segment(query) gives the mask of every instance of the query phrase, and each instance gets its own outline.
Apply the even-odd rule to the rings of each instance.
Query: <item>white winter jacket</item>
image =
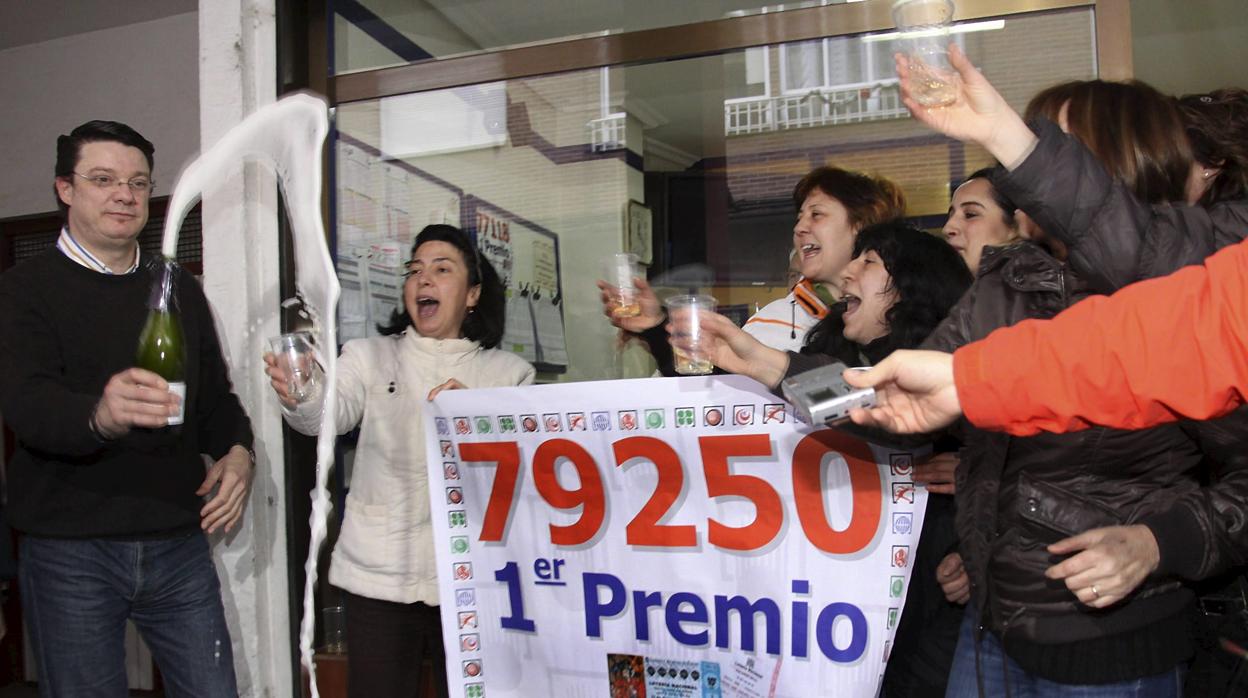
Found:
[[[422,413],[429,391],[453,377],[470,388],[524,385],[534,381],[534,367],[512,353],[482,348],[477,342],[463,339],[440,340],[422,337],[410,329],[403,335],[352,340],[345,344],[337,363],[337,432],[344,433],[359,425],[360,431],[343,525],[332,554],[329,580],[334,585],[363,597],[402,603],[424,602],[433,606],[439,600],[436,565],[432,535]],[[311,400],[284,414],[290,426],[303,434],[315,435],[319,428],[320,400]]]

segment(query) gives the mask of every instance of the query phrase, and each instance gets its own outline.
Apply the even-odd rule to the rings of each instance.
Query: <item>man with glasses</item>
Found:
[[[168,427],[181,402],[159,375],[133,366],[153,279],[148,270],[154,259],[139,249],[138,238],[147,221],[154,147],[124,123],[91,121],[58,138],[54,188],[65,223],[56,247],[24,261],[0,277],[0,411],[17,437],[16,452],[8,469],[8,513],[11,524],[23,534],[19,550],[19,593],[38,663],[40,696],[126,696],[125,620],[133,621],[151,650],[171,695],[237,696],[231,646],[216,573],[205,533],[232,530],[241,518],[253,466],[251,424],[232,389],[207,300],[193,277],[178,269],[174,297],[184,334],[186,381],[184,423]],[[206,468],[202,453],[214,462]]]

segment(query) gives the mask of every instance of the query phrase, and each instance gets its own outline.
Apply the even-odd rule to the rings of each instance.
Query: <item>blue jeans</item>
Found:
[[[187,696],[234,698],[238,696],[229,635],[225,620],[218,579],[205,536],[198,531],[182,537],[147,541],[76,540],[22,537],[18,567],[22,604],[39,670],[39,690],[41,697],[112,698],[128,695],[124,644],[125,620],[133,620],[159,667],[168,698]]]
[[[1000,641],[992,633],[984,631],[979,643],[979,650],[984,696],[993,698],[1007,695],[1006,681],[1010,698],[1181,698],[1184,677],[1182,665],[1161,674],[1110,684],[1080,685],[1058,683],[1031,675],[1003,653]],[[977,682],[975,630],[979,618],[969,607],[962,624],[946,691],[945,698],[976,698],[980,695]]]

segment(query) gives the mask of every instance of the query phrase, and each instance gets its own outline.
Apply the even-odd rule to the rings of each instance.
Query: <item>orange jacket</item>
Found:
[[[954,355],[954,374],[959,398],[966,417],[977,426],[1025,437],[1043,431],[1062,433],[1095,425],[1131,429],[1148,427],[1184,418],[1207,419],[1225,414],[1245,402],[1248,391],[1248,245],[1248,240],[1227,248],[1208,258],[1202,266],[1189,266],[1169,276],[1136,283],[1112,295],[1089,298],[1048,321],[1030,320],[996,331],[983,340],[962,347]]]

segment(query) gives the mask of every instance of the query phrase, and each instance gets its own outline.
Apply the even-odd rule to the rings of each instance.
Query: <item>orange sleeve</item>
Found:
[[[1248,244],[1248,240],[1210,256],[1202,266],[1186,267],[1170,276],[1132,284],[1112,296],[1089,298],[1048,321],[1030,320],[996,331],[983,340],[960,348],[954,355],[955,382],[964,413],[977,426],[1023,436],[1043,431],[1068,432],[1094,425],[1131,429],[1147,427],[1183,418],[1206,419],[1219,416],[1244,403],[1248,388]]]

